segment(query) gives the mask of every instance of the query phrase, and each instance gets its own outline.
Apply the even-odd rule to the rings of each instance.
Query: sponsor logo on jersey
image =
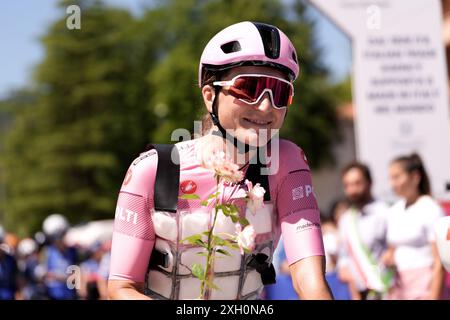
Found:
[[[195,193],[197,189],[197,185],[194,181],[190,180],[185,180],[180,184],[180,188],[183,193],[186,194],[191,194]]]
[[[132,175],[132,171],[133,170],[129,169],[126,174],[125,178],[124,179],[123,185],[125,186],[131,181]]]
[[[130,223],[130,222],[136,225],[137,223],[138,214],[128,209],[127,209],[117,206],[116,208],[115,217],[116,219]]]
[[[293,189],[292,190],[292,196],[293,200],[298,200],[306,197],[307,199],[312,193],[313,195],[313,187],[310,185],[303,185],[305,186],[300,186]]]
[[[306,222],[301,224],[296,227],[296,231],[298,232],[303,231],[308,229],[317,228],[321,228],[320,223],[317,223],[308,221]]]
[[[133,161],[132,165],[135,166],[141,161],[152,155],[154,155],[156,152],[157,151],[153,149],[148,151],[141,153],[139,157]]]

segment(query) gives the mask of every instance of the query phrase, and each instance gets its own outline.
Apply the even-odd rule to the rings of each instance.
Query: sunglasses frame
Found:
[[[272,89],[267,88],[263,90],[258,98],[254,102],[250,102],[243,99],[235,97],[237,99],[247,104],[252,105],[258,104],[260,100],[264,95],[267,91],[269,94],[271,99],[272,105],[275,109],[284,109],[288,107],[292,103],[292,99],[294,95],[294,87],[292,83],[287,80],[275,76],[271,76],[263,74],[239,74],[234,77],[230,80],[222,81],[216,81],[212,83],[215,86],[219,86],[223,87],[228,86],[233,86],[236,80],[240,77],[263,77],[276,79],[283,82],[288,84],[291,87],[292,93],[289,100],[289,104],[286,106],[279,107],[275,105],[273,96]]]

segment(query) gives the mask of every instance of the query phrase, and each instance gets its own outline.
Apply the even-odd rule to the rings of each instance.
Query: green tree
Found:
[[[336,90],[328,84],[326,71],[317,60],[321,53],[315,46],[312,34],[313,22],[307,18],[305,5],[299,0],[287,4],[280,0],[208,0],[179,0],[155,1],[141,17],[134,17],[126,11],[105,6],[101,1],[90,0],[66,1],[59,3],[62,10],[61,18],[52,25],[42,40],[45,50],[45,59],[36,67],[34,87],[30,99],[9,99],[0,106],[13,120],[10,130],[0,138],[0,184],[4,185],[4,200],[1,209],[7,226],[23,234],[37,230],[46,215],[56,212],[64,213],[73,222],[98,218],[112,218],[120,184],[130,163],[148,142],[170,142],[172,131],[177,128],[185,128],[193,132],[193,120],[199,120],[205,109],[197,83],[199,58],[205,45],[214,34],[230,24],[245,20],[265,22],[278,26],[293,40],[298,52],[301,68],[301,74],[295,85],[295,104],[290,108],[282,134],[304,148],[313,167],[317,167],[331,159],[330,148],[337,131],[334,108],[337,100]],[[81,30],[67,30],[65,8],[74,3],[81,7]]]
[[[67,30],[65,15],[52,26],[42,41],[46,50],[45,60],[37,67],[35,78],[38,89],[36,103],[15,112],[14,127],[5,139],[4,168],[4,178],[6,187],[5,218],[7,225],[20,227],[20,233],[38,229],[44,217],[54,212],[61,212],[74,222],[96,218],[111,218],[120,184],[128,165],[149,139],[148,131],[153,123],[145,104],[149,94],[144,75],[152,63],[152,58],[142,47],[139,30],[132,16],[127,11],[108,8],[96,1],[78,1],[82,10],[82,30]],[[65,8],[66,2],[62,2],[60,7]]]
[[[337,134],[337,120],[335,110],[337,100],[333,93],[333,88],[327,81],[328,73],[319,61],[320,51],[315,45],[312,32],[314,23],[308,16],[303,1],[296,1],[289,6],[281,1],[265,0],[256,1],[246,0],[219,1],[177,0],[164,1],[164,6],[159,7],[160,13],[164,18],[161,22],[164,40],[160,41],[161,59],[148,76],[152,90],[151,104],[162,121],[158,123],[155,138],[157,142],[170,142],[170,134],[174,128],[187,128],[193,131],[193,120],[199,120],[206,110],[202,103],[200,91],[197,86],[198,65],[200,56],[205,45],[214,34],[230,24],[246,20],[264,22],[278,26],[290,37],[298,51],[301,73],[295,84],[294,104],[290,107],[281,136],[292,140],[304,148],[312,167],[316,168],[327,162],[332,161],[331,146]]]

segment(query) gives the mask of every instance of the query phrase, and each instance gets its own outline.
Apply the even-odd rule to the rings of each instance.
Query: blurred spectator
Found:
[[[292,281],[290,273],[289,266],[284,249],[284,245],[283,238],[281,237],[278,245],[273,255],[273,263],[276,273],[276,283],[265,287],[265,299],[270,300],[299,300],[298,296],[293,287]]]
[[[79,294],[82,299],[89,300],[98,300],[100,297],[99,290],[97,284],[99,276],[99,272],[100,262],[103,255],[102,245],[100,242],[96,242],[88,249],[89,253],[89,256],[87,260],[81,263],[80,267],[81,271],[81,283],[79,291]]]
[[[46,218],[43,223],[43,230],[48,238],[49,244],[45,251],[44,258],[46,269],[45,284],[49,298],[55,300],[67,300],[76,298],[76,293],[75,288],[70,288],[67,283],[68,274],[67,274],[69,266],[77,265],[77,252],[75,248],[69,247],[64,242],[64,236],[70,226],[65,217],[59,214],[53,214]]]
[[[5,236],[5,232],[2,226],[0,226],[0,300],[11,300],[15,299],[16,295],[17,288],[18,272],[17,263],[13,255],[8,252],[8,247],[4,244]]]
[[[387,298],[391,299],[439,299],[442,293],[444,272],[436,247],[434,231],[434,224],[439,218],[444,216],[444,212],[437,202],[431,196],[430,183],[425,169],[421,159],[416,153],[411,155],[399,157],[392,161],[389,171],[391,184],[394,191],[401,199],[391,207],[389,213],[387,238],[389,246],[382,259],[384,264],[396,268],[396,281]]]
[[[107,300],[108,298],[107,289],[107,285],[109,274],[110,265],[111,249],[112,240],[108,240],[103,243],[103,255],[100,261],[99,270],[99,275],[97,281],[97,286],[99,291],[100,299],[103,300]]]
[[[321,215],[321,224],[326,257],[326,279],[329,285],[335,299],[340,300],[349,300],[351,297],[347,284],[341,281],[338,277],[335,269],[337,260],[338,238],[337,221],[348,208],[348,204],[345,199],[336,201],[333,205],[328,215]],[[283,237],[281,237],[273,256],[273,264],[277,274],[276,284],[265,287],[266,295],[266,299],[271,300],[297,300],[298,296],[293,287],[289,266],[284,249]]]
[[[382,292],[386,291],[389,284],[385,279],[384,268],[377,263],[386,247],[386,221],[387,205],[380,201],[374,199],[371,192],[372,179],[369,169],[366,165],[355,162],[347,165],[342,172],[342,180],[345,196],[350,206],[340,219],[338,227],[339,231],[338,273],[341,280],[348,283],[353,299],[380,299]]]
[[[45,273],[45,268],[39,261],[39,247],[35,240],[29,238],[25,238],[19,242],[17,249],[18,264],[21,276],[20,277],[20,291],[21,299],[28,300],[40,300],[47,299],[46,291],[43,280]]]
[[[337,221],[348,208],[348,204],[346,200],[338,200],[333,204],[329,213],[321,216],[321,223],[326,259],[326,279],[335,299],[338,300],[350,300],[351,298],[350,292],[347,283],[341,281],[337,275],[336,267],[338,255],[339,241],[339,236],[337,226]]]

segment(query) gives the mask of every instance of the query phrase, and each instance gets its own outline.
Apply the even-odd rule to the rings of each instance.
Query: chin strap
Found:
[[[227,132],[220,123],[218,115],[218,98],[221,88],[220,86],[214,86],[215,91],[215,95],[213,101],[212,108],[212,112],[209,112],[214,125],[217,126],[218,130],[213,130],[212,134],[223,138],[231,142],[238,151],[241,154],[249,152],[251,150],[258,150],[258,146],[252,146],[239,140],[234,136]]]

